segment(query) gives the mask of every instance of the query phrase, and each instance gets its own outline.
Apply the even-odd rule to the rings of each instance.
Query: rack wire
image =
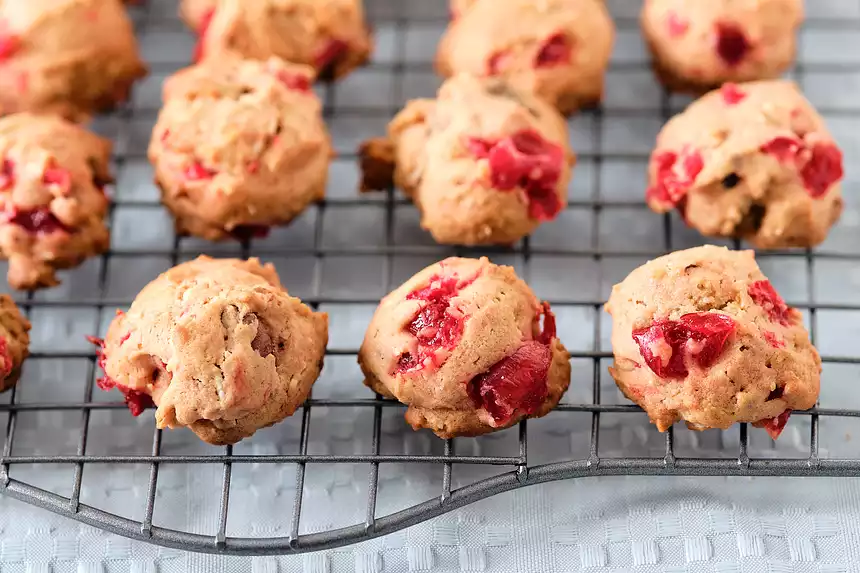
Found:
[[[162,453],[162,430],[153,430],[150,454],[98,455],[88,453],[92,412],[124,409],[124,404],[99,401],[93,390],[96,366],[93,352],[48,350],[33,353],[31,359],[89,359],[87,382],[81,401],[29,403],[18,399],[19,389],[12,389],[9,404],[0,404],[0,414],[7,413],[6,437],[0,455],[0,493],[116,534],[160,545],[201,552],[253,555],[299,553],[346,545],[402,529],[498,493],[548,481],[579,477],[621,475],[813,476],[860,476],[860,459],[830,459],[819,456],[819,422],[822,417],[859,418],[860,409],[818,407],[795,415],[810,418],[809,451],[803,459],[750,456],[748,424],[740,424],[738,451],[714,459],[676,455],[674,431],[666,432],[664,454],[656,457],[605,457],[600,450],[601,415],[641,413],[634,405],[604,403],[601,396],[601,364],[612,355],[600,349],[602,299],[577,300],[549,300],[555,308],[574,307],[593,313],[593,350],[571,352],[574,360],[591,361],[592,401],[560,404],[555,411],[582,413],[591,417],[588,452],[584,457],[537,465],[529,463],[527,420],[507,432],[518,432],[517,454],[501,456],[457,454],[457,440],[445,440],[442,454],[381,453],[383,411],[404,407],[380,396],[355,399],[310,398],[301,409],[297,454],[234,454],[230,445],[219,454],[177,455]],[[611,257],[651,258],[677,247],[672,215],[664,216],[662,230],[665,249],[615,250],[604,248],[600,239],[600,213],[619,208],[640,210],[642,217],[652,217],[643,202],[604,199],[601,163],[614,159],[647,160],[647,154],[603,151],[605,108],[588,111],[592,152],[578,154],[593,165],[594,180],[590,197],[573,200],[567,209],[589,210],[592,223],[588,245],[538,246],[529,237],[511,249],[472,249],[400,244],[395,237],[395,210],[409,203],[389,190],[382,200],[358,198],[321,201],[315,207],[315,228],[310,246],[241,244],[240,255],[266,257],[300,255],[314,259],[310,292],[303,300],[317,309],[321,305],[377,304],[376,296],[333,296],[324,294],[324,261],[333,257],[382,257],[382,279],[385,293],[394,286],[394,257],[443,257],[455,254],[518,255],[526,278],[534,273],[532,262],[538,256],[590,258],[597,262]],[[227,530],[233,467],[242,464],[296,464],[296,481],[287,537],[228,537]],[[170,464],[219,464],[223,474],[217,528],[206,534],[170,529],[153,522],[161,468]],[[347,527],[306,534],[300,532],[307,468],[313,464],[367,464],[369,468],[365,520]],[[142,520],[129,519],[80,502],[87,466],[144,463],[149,471]],[[361,408],[373,412],[370,453],[320,454],[309,452],[312,415],[317,408]],[[82,428],[74,455],[16,455],[16,423],[21,413],[49,411],[80,412]],[[380,516],[377,510],[380,465],[391,464],[432,464],[443,476],[439,494],[412,507]],[[419,2],[376,2],[377,22],[393,30],[394,53],[400,55],[391,63],[373,63],[370,68],[391,76],[395,102],[403,99],[403,76],[410,68],[430,72],[429,64],[407,62],[409,27],[417,22],[441,25],[446,3],[439,0],[434,15],[418,18],[411,11]],[[126,256],[163,256],[174,264],[188,254],[178,236],[169,249],[114,249],[104,254],[99,268],[97,296],[50,299],[29,293],[19,301],[28,314],[36,309],[69,308],[95,309],[98,315],[129,305],[132,300],[107,296],[109,259]],[[385,206],[384,246],[327,246],[322,224],[333,203],[340,207]],[[860,262],[860,250],[825,249],[771,252],[767,256],[804,261],[809,300],[788,301],[808,313],[812,339],[816,342],[817,314],[823,311],[860,311],[860,304],[818,302],[814,291],[816,265],[825,260]],[[15,465],[72,464],[75,470],[70,495],[61,495],[13,478]],[[173,9],[154,0],[134,13],[139,34],[181,29],[181,23],[168,15]],[[326,119],[347,115],[392,115],[398,106],[376,110],[337,105],[337,84],[322,87]],[[454,464],[495,466],[500,474],[463,487],[453,487]],[[852,31],[860,29],[860,16],[856,21],[841,19],[813,19],[806,27],[811,30]],[[125,127],[142,117],[153,118],[156,110],[129,104],[112,117]],[[860,73],[860,62],[817,64],[812,71]],[[822,348],[824,364],[860,364],[860,355],[835,355]],[[126,199],[110,211],[112,222],[118,208],[162,209],[156,202]],[[665,92],[655,116],[666,120],[678,107]],[[141,157],[125,146],[114,157],[119,171],[127,161]],[[635,30],[636,22],[629,14],[615,21],[620,30]],[[613,63],[613,70],[646,70],[644,63]],[[860,110],[825,109],[830,117],[859,116]],[[327,356],[355,356],[357,348],[327,350]],[[153,73],[167,73],[183,62],[153,65]],[[793,74],[799,81],[812,67],[798,65]],[[348,153],[341,153],[340,160],[355,159]],[[625,111],[613,110],[613,116],[624,116]]]

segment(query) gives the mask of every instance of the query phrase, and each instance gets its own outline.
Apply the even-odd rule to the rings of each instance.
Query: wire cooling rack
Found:
[[[846,151],[846,215],[820,250],[760,253],[760,263],[792,304],[802,310],[825,364],[822,404],[807,412],[796,412],[777,446],[742,424],[728,432],[692,433],[682,428],[661,435],[647,425],[640,410],[621,399],[605,372],[609,361],[608,323],[601,310],[610,285],[650,257],[703,241],[674,217],[651,215],[642,201],[645,165],[656,130],[687,101],[661,92],[652,79],[636,26],[637,3],[611,2],[619,31],[604,106],[570,119],[573,146],[580,155],[568,207],[561,217],[511,249],[455,249],[435,245],[418,229],[415,209],[391,190],[377,197],[358,197],[355,149],[362,139],[381,134],[388,119],[411,97],[432,96],[438,84],[430,65],[436,40],[445,25],[446,3],[414,0],[368,2],[378,44],[374,63],[338,84],[318,87],[337,150],[328,197],[289,227],[251,244],[215,245],[173,236],[152,184],[145,152],[163,77],[187,62],[193,41],[176,18],[174,1],[154,0],[132,12],[151,74],[125,108],[96,122],[95,128],[116,140],[115,169],[119,176],[111,215],[112,251],[65,275],[64,285],[50,291],[15,295],[34,323],[33,350],[21,383],[0,401],[0,422],[6,423],[0,459],[0,493],[123,536],[192,551],[245,555],[297,553],[341,546],[389,533],[507,490],[564,478],[620,475],[860,476],[860,460],[850,445],[850,420],[860,416],[852,386],[860,356],[852,341],[860,329],[860,297],[857,293],[860,235],[852,167],[860,158],[859,55],[843,47],[860,45],[860,10],[843,2],[816,2],[801,38],[800,63],[792,73],[826,117]],[[167,267],[200,253],[262,257],[275,262],[292,293],[332,315],[332,337],[323,376],[300,414],[233,447],[213,448],[200,444],[188,433],[155,430],[150,411],[133,421],[116,395],[94,390],[95,358],[83,335],[103,332],[115,309],[128,306],[139,288]],[[566,400],[549,416],[485,438],[442,441],[404,427],[400,404],[366,394],[354,360],[362,330],[380,296],[424,265],[452,254],[488,256],[513,265],[558,312],[561,336],[572,352],[574,378]],[[188,476],[216,471],[217,489],[202,498],[213,516],[202,525],[183,522],[175,505],[197,494]],[[328,495],[337,485],[348,487],[346,496],[328,506],[328,522],[313,521],[319,512],[314,488],[344,467],[362,469],[328,482]],[[262,509],[246,507],[249,490],[275,515],[276,527],[232,532],[230,517],[244,510],[247,523],[259,519]],[[394,466],[424,485],[418,497],[390,500],[385,473]],[[88,502],[87,494],[98,482],[123,494]],[[844,421],[833,425],[834,443],[822,446],[823,429],[830,420]],[[344,511],[349,522],[332,525],[331,514]],[[316,446],[318,433],[341,444]],[[567,447],[546,457],[546,442]],[[171,477],[177,467],[184,471],[185,487]],[[345,431],[329,430],[345,419]]]

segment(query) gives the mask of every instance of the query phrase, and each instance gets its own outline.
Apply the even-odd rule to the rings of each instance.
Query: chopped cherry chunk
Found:
[[[792,163],[797,162],[801,151],[804,147],[803,141],[794,137],[786,136],[778,136],[761,146],[760,150],[765,153],[772,155],[781,163]]]
[[[210,179],[214,176],[216,172],[206,167],[200,161],[195,161],[185,169],[185,177],[191,181],[197,181]]]
[[[315,67],[325,74],[331,72],[335,66],[344,56],[348,52],[349,46],[345,41],[338,39],[330,39],[318,50],[314,57]]]
[[[556,336],[557,335],[555,314],[551,311],[549,303],[543,302],[540,310],[536,317],[536,321],[539,323],[542,317],[543,323],[539,327],[537,335],[535,339],[545,345],[549,345]]]
[[[762,280],[754,283],[748,288],[748,293],[754,302],[763,308],[770,318],[772,320],[786,326],[792,323],[792,314],[791,309],[777,292],[768,280]]]
[[[675,206],[680,204],[704,166],[703,158],[698,151],[685,146],[680,153],[669,151],[655,151],[651,157],[651,161],[655,168],[655,183],[646,190],[646,198]]]
[[[720,92],[723,99],[726,105],[731,106],[738,104],[747,97],[747,93],[742,90],[737,84],[729,82],[722,85]]]
[[[733,67],[738,66],[745,58],[751,49],[751,45],[746,36],[743,30],[738,24],[731,22],[718,22],[715,26],[715,48],[719,56],[728,66]]]
[[[787,409],[777,417],[758,421],[753,423],[753,427],[762,428],[769,434],[772,439],[776,440],[782,432],[788,420],[791,413],[791,409]]]
[[[3,367],[2,372],[3,378],[8,377],[12,370],[13,362],[11,355],[9,351],[7,341],[5,337],[0,337],[0,357],[2,357],[3,363]]]
[[[763,331],[763,335],[765,339],[771,347],[776,348],[781,348],[785,347],[785,342],[777,337],[776,334],[770,331]]]
[[[459,342],[463,332],[465,322],[467,317],[451,308],[451,300],[461,290],[473,282],[476,277],[461,279],[455,274],[446,276],[434,275],[427,286],[416,290],[407,295],[406,300],[419,300],[428,302],[404,329],[417,339],[417,356],[405,353],[399,357],[396,370],[402,373],[418,371],[428,366],[441,366],[447,357],[447,351],[453,350]]]
[[[639,345],[641,354],[653,372],[662,378],[685,378],[688,374],[688,362],[690,358],[703,369],[715,363],[724,350],[726,342],[736,328],[733,319],[726,315],[718,313],[699,312],[682,315],[678,321],[666,319],[657,320],[651,326],[635,329],[632,333],[633,340]]]
[[[15,183],[14,168],[14,164],[11,160],[4,158],[0,164],[0,191],[6,190],[12,187]]]
[[[105,375],[97,379],[96,383],[99,388],[104,391],[109,391],[115,388],[119,390],[124,396],[124,400],[128,408],[133,416],[137,417],[147,408],[154,406],[152,399],[148,394],[129,388],[119,384],[105,373]],[[99,367],[104,371],[106,358],[103,340],[89,335],[87,339],[97,347],[96,352]]]
[[[284,70],[278,70],[276,73],[276,78],[289,89],[301,92],[309,92],[311,88],[311,81],[309,77],[303,74],[291,72]]]
[[[689,20],[681,16],[676,11],[669,11],[666,17],[666,25],[670,37],[676,38],[684,35],[688,31],[690,24]]]
[[[556,189],[564,165],[564,151],[560,145],[545,140],[536,130],[526,129],[494,142],[478,138],[468,138],[465,145],[479,159],[488,159],[490,168],[490,177],[493,187],[501,191],[510,191],[520,187],[525,191],[530,217],[543,221],[551,220],[557,216],[562,206]]]
[[[569,62],[571,59],[572,49],[570,43],[564,34],[560,33],[556,33],[545,40],[541,46],[536,56],[534,64],[536,68],[540,68],[551,67]]]
[[[505,50],[501,51],[497,51],[490,56],[487,61],[487,75],[492,76],[500,75],[507,65],[511,56],[509,52]]]
[[[812,146],[811,156],[801,170],[801,175],[805,188],[813,198],[820,198],[829,190],[831,186],[843,177],[843,160],[841,150],[831,143],[820,143]]]
[[[55,167],[50,167],[45,169],[42,178],[43,184],[47,185],[58,186],[60,193],[64,195],[69,193],[71,189],[72,183],[71,173],[66,169]]]
[[[213,19],[215,15],[215,8],[210,8],[201,16],[199,29],[198,30],[198,40],[194,48],[192,57],[194,62],[198,62],[202,60],[204,55],[204,44],[206,35]]]
[[[552,359],[552,353],[548,346],[537,341],[527,341],[512,354],[496,363],[486,372],[472,379],[467,386],[467,391],[475,407],[485,409],[499,426],[509,423],[517,413],[528,415],[536,413],[547,397],[547,379]]]
[[[31,233],[38,234],[49,234],[57,231],[61,231],[66,233],[70,233],[74,230],[63,223],[46,207],[41,207],[30,210],[23,210],[14,208],[5,212],[4,215],[6,222],[16,225]]]
[[[271,230],[271,226],[265,225],[240,225],[235,227],[234,227],[230,233],[234,238],[241,241],[244,240],[249,240],[253,238],[267,238]]]
[[[0,62],[10,58],[12,56],[20,49],[21,45],[20,37],[14,34],[9,33],[5,31],[5,26],[0,26]]]

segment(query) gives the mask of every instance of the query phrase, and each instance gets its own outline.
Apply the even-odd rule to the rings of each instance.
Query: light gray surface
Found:
[[[331,317],[331,350],[356,350],[378,297],[424,266],[452,252],[437,245],[418,227],[416,209],[405,203],[394,208],[392,234],[387,235],[385,198],[357,198],[354,152],[359,141],[382,133],[391,114],[409,97],[432,95],[439,82],[430,65],[446,11],[442,0],[369,1],[379,41],[373,63],[333,88],[319,88],[330,108],[329,126],[341,156],[333,162],[326,210],[311,209],[293,225],[252,246],[269,252],[286,248],[290,254],[266,257],[275,263],[287,287],[297,296],[361,299],[363,304],[322,304]],[[647,156],[662,122],[663,95],[647,68],[636,20],[638,3],[621,0],[607,2],[621,20],[602,116],[591,112],[570,119],[572,143],[581,156],[569,192],[572,201],[630,201],[635,207],[573,207],[534,233],[531,248],[563,248],[569,255],[524,254],[523,246],[492,260],[516,266],[539,295],[556,303],[561,338],[572,351],[609,350],[607,317],[589,305],[561,305],[605,300],[612,284],[646,259],[644,255],[592,257],[591,251],[650,253],[702,244],[703,240],[672,215],[671,244],[665,244],[662,219],[641,207]],[[118,142],[112,246],[118,253],[64,274],[63,286],[36,294],[36,300],[131,300],[142,286],[171,265],[174,241],[169,216],[160,206],[145,153],[164,75],[186,62],[193,42],[174,18],[175,1],[151,0],[148,9],[134,9],[144,56],[153,66],[153,75],[136,88],[130,111],[97,122],[97,128]],[[805,258],[760,255],[761,266],[790,303],[860,303],[860,264],[825,254],[860,254],[859,176],[855,166],[860,156],[860,1],[816,0],[807,3],[811,21],[801,35],[800,68],[793,74],[825,117],[846,154],[845,213],[808,272]],[[505,495],[404,533],[405,562],[366,556],[363,549],[281,561],[286,570],[325,570],[393,571],[421,569],[424,548],[431,552],[433,571],[480,569],[463,534],[449,542],[441,523],[520,523],[512,508],[524,507],[558,531],[559,513],[552,500],[563,500],[577,520],[596,515],[589,498],[608,500],[616,487],[633,515],[641,501],[633,492],[663,491],[661,503],[641,503],[641,511],[723,494],[716,505],[755,504],[755,495],[734,499],[728,489],[748,486],[803,497],[803,488],[825,488],[843,497],[821,499],[844,512],[840,519],[857,511],[856,483],[837,485],[828,481],[795,481],[632,479],[560,483]],[[113,308],[33,307],[33,352],[81,352],[81,359],[30,358],[17,401],[81,401],[90,367],[84,335],[105,330]],[[234,465],[228,536],[286,536],[294,497],[295,465]],[[154,524],[213,536],[216,528],[222,466],[161,466]],[[300,532],[314,532],[364,522],[369,466],[340,464],[308,467]],[[143,516],[149,466],[140,464],[115,468],[90,464],[85,470],[80,501],[139,521]],[[0,571],[26,570],[24,563],[13,560],[16,540],[42,539],[42,528],[54,528],[50,538],[99,539],[100,548],[127,544],[0,498]],[[591,414],[557,412],[529,424],[529,464],[587,457]],[[83,422],[79,412],[19,413],[13,455],[76,454]],[[309,453],[371,453],[372,410],[313,408]],[[92,412],[87,454],[150,454],[154,421],[149,414],[133,420],[125,411]],[[440,495],[442,466],[385,464],[380,467],[378,516]],[[662,456],[666,442],[641,415],[602,415],[600,456]],[[823,355],[857,357],[860,312],[818,311],[814,326]],[[330,356],[313,395],[318,398],[368,398],[353,356]],[[412,433],[396,409],[384,409],[382,453],[442,454],[443,443],[428,433]],[[806,457],[809,445],[809,418],[794,417],[776,447],[762,431],[751,431],[751,457]],[[737,452],[738,431],[694,433],[678,427],[675,452],[680,456],[719,457]],[[631,562],[588,553],[584,545],[537,537],[521,541],[521,553],[572,550],[578,558],[551,561],[559,571],[603,564],[624,569]],[[855,388],[859,365],[825,364],[821,407],[860,407]],[[236,446],[234,453],[290,453],[298,451],[300,418],[295,417]],[[821,419],[821,457],[858,457],[855,419]],[[73,466],[15,466],[10,476],[66,496],[72,491]],[[248,562],[169,557],[172,552],[133,545],[127,555],[145,555],[144,563],[170,570],[246,567]],[[480,438],[454,440],[457,455],[518,455],[516,429]],[[189,431],[164,432],[162,454],[224,452],[199,442]],[[591,402],[592,360],[574,359],[574,379],[565,402]],[[808,552],[773,549],[762,532],[768,563],[790,563],[785,570],[849,570],[849,553],[840,553],[845,569],[794,568]],[[657,563],[700,571],[731,571],[710,564],[718,549],[697,569],[696,550],[675,554],[663,549]],[[179,242],[180,261],[200,253],[239,254],[239,246],[184,239]],[[456,465],[451,480],[456,488],[499,472],[498,468]],[[129,570],[129,559],[105,551],[84,558],[111,570]],[[515,570],[488,547],[496,547],[484,539],[484,567],[495,572]],[[606,371],[606,360],[601,366],[603,402],[625,404]],[[64,553],[55,544],[26,557],[40,562]],[[393,247],[405,254],[357,254],[349,250]],[[772,499],[751,511],[778,512],[779,501]],[[447,547],[459,550],[453,565],[441,559]],[[95,390],[95,400],[119,400],[118,394]],[[672,96],[669,107],[679,110],[687,100]],[[407,15],[411,22],[400,29],[392,18]],[[412,245],[428,249],[425,255],[406,254]],[[601,322],[601,336],[595,349],[594,321]],[[256,561],[257,570],[269,571],[273,561]],[[394,67],[400,60],[409,66],[401,73]],[[0,412],[1,440],[7,415]],[[388,538],[370,547],[390,547]],[[828,553],[820,543],[816,560]]]

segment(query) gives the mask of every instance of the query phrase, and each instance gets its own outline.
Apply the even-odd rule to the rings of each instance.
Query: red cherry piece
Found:
[[[331,70],[338,62],[348,52],[349,46],[345,41],[338,39],[329,39],[317,52],[314,57],[315,66],[318,70],[326,72]]]
[[[120,340],[119,344],[121,345],[125,343],[130,337],[131,336],[131,332],[127,332]]]
[[[424,301],[428,302],[404,329],[418,340],[417,356],[407,353],[400,356],[396,370],[402,373],[417,371],[429,366],[438,367],[445,363],[446,351],[453,350],[459,342],[463,332],[466,317],[450,307],[451,300],[461,290],[473,282],[477,278],[461,279],[455,274],[446,276],[434,275],[427,286],[409,293],[405,299]]]
[[[7,341],[4,337],[0,337],[0,357],[2,357],[3,363],[3,378],[8,377],[12,370],[13,363],[11,355],[8,349]]]
[[[774,441],[778,438],[782,432],[791,414],[791,410],[787,409],[777,417],[769,419],[761,420],[752,424],[755,427],[764,429]]]
[[[556,321],[554,313],[551,311],[549,303],[543,301],[540,311],[536,316],[536,320],[539,324],[542,317],[543,319],[543,323],[539,328],[538,333],[535,339],[539,342],[546,345],[550,345],[552,341],[556,336],[557,332],[556,327]]]
[[[791,309],[777,292],[768,280],[754,282],[748,289],[748,293],[755,303],[763,308],[770,318],[772,320],[786,326],[792,324],[792,314]]]
[[[664,319],[656,321],[650,326],[633,330],[632,337],[640,348],[640,352],[646,363],[656,375],[662,378],[685,378],[688,374],[688,363],[690,359],[703,368],[711,366],[723,352],[726,342],[736,328],[733,319],[726,315],[718,313],[700,312],[682,315],[678,321]]]
[[[21,45],[20,37],[14,34],[7,33],[0,27],[0,62],[8,59],[11,57],[20,49]]]
[[[669,11],[666,17],[666,25],[670,37],[676,38],[684,35],[688,31],[690,24],[689,20],[681,16],[674,11]]]
[[[517,413],[528,415],[536,413],[547,397],[547,379],[552,359],[552,353],[548,346],[537,341],[527,341],[512,354],[496,363],[486,372],[472,379],[467,386],[467,391],[475,407],[484,409],[490,414],[497,425],[504,425],[510,422]]]
[[[541,68],[551,67],[563,64],[571,60],[572,50],[570,43],[565,35],[561,33],[557,33],[544,40],[535,58],[534,67]]]
[[[277,79],[289,89],[302,92],[309,92],[311,88],[311,82],[310,78],[302,74],[292,73],[285,70],[278,70],[276,74]]]
[[[510,191],[520,187],[525,191],[528,205],[529,216],[540,221],[553,220],[561,210],[561,201],[558,197],[556,187],[561,175],[564,159],[564,152],[561,146],[546,140],[535,130],[530,129],[521,131],[495,142],[475,138],[467,139],[466,147],[479,159],[489,159],[491,185],[501,191]]]
[[[751,48],[751,46],[743,30],[738,24],[731,22],[718,22],[715,26],[715,48],[717,53],[724,63],[730,67],[736,67],[744,60]]]
[[[4,158],[0,164],[0,191],[5,191],[15,185],[14,166],[13,161]]]
[[[720,92],[723,99],[726,105],[731,106],[736,105],[746,98],[747,94],[737,84],[729,82],[722,85]]]
[[[510,54],[508,51],[504,50],[493,53],[487,60],[487,75],[492,76],[496,76],[502,73],[510,60]]]
[[[200,161],[196,161],[187,167],[184,173],[186,178],[191,181],[197,181],[210,179],[215,175],[216,171],[206,168]]]
[[[704,166],[703,158],[698,151],[685,146],[679,154],[672,151],[655,151],[650,158],[656,172],[655,183],[646,190],[646,198],[675,206],[679,206]]]
[[[237,240],[248,240],[252,238],[267,238],[271,230],[271,227],[266,225],[240,225],[233,228],[230,234]]]
[[[832,185],[843,178],[843,159],[841,150],[831,143],[818,143],[812,147],[810,158],[801,169],[801,175],[805,188],[813,198],[819,198],[826,194]]]
[[[136,417],[140,415],[145,409],[154,406],[152,399],[148,394],[129,388],[119,384],[114,380],[105,374],[104,376],[97,379],[96,383],[99,388],[104,391],[109,391],[115,388],[119,390],[124,396],[124,400],[132,415]],[[92,336],[87,336],[88,341],[97,346],[96,352],[98,367],[104,370],[106,358],[103,340]]]
[[[785,342],[777,338],[776,334],[770,331],[763,331],[763,335],[765,339],[771,347],[776,348],[781,348],[785,347]]]
[[[50,234],[58,231],[70,233],[74,230],[63,223],[46,207],[41,207],[30,210],[21,210],[17,209],[7,210],[4,214],[6,222],[16,225],[33,234]]]
[[[63,168],[53,167],[49,167],[43,172],[42,181],[44,185],[52,186],[56,186],[62,195],[66,195],[70,192],[72,185],[71,173],[67,170]]]
[[[797,162],[800,154],[804,148],[804,144],[801,140],[794,137],[786,136],[778,136],[761,146],[760,150],[765,153],[772,155],[781,163],[793,163]]]

